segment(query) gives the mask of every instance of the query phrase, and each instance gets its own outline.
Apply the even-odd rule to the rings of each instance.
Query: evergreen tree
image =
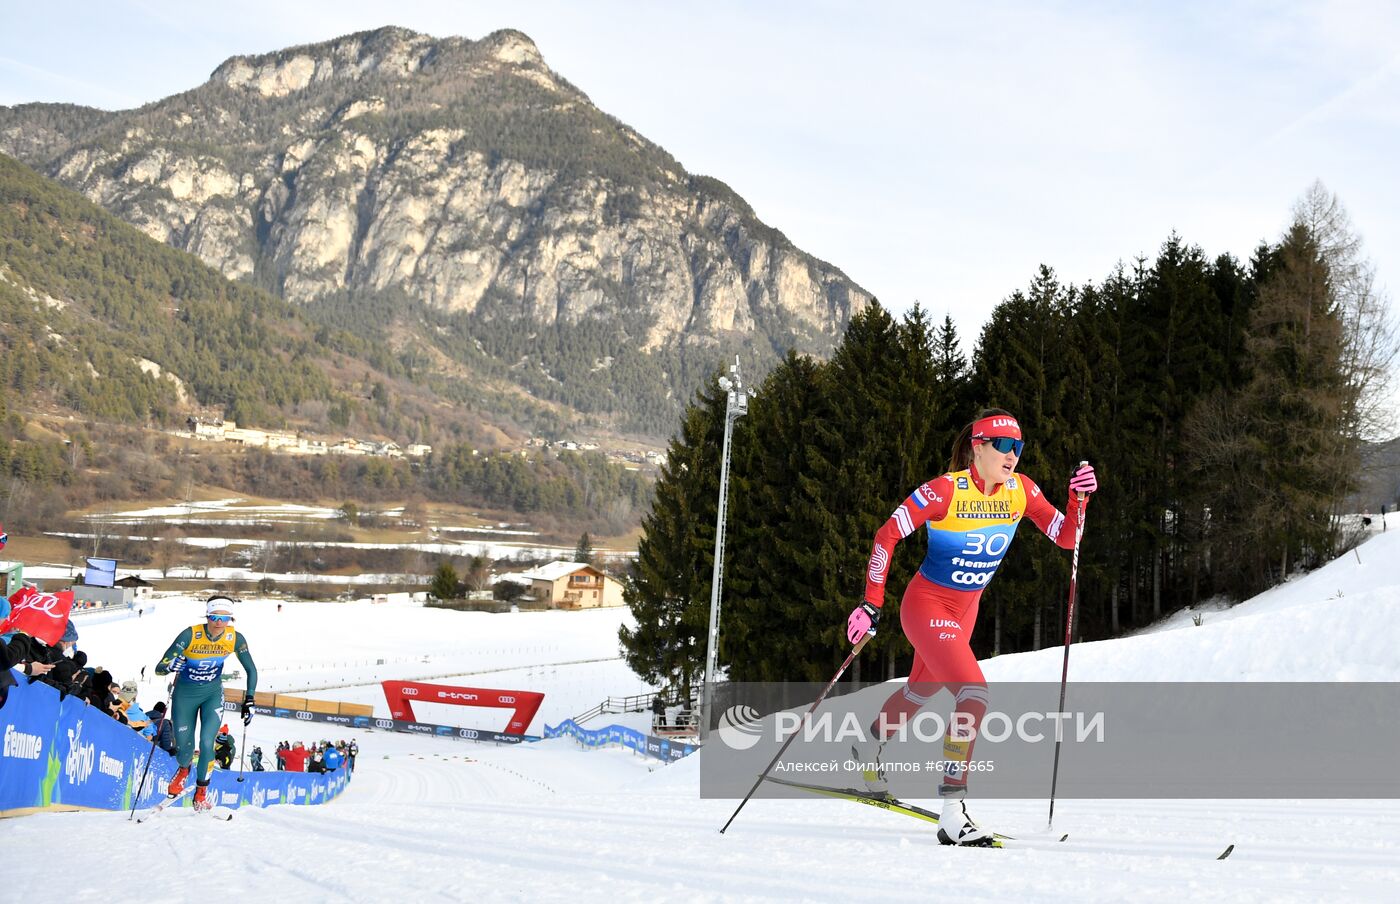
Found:
[[[1062,463],[1069,453],[1065,444],[1068,425],[1063,421],[1065,382],[1059,369],[1065,352],[1065,320],[1074,290],[1062,287],[1052,269],[1042,266],[1026,292],[1015,292],[995,309],[979,338],[974,382],[982,407],[1003,408],[1017,416],[1028,436],[1018,470],[1033,476],[1052,500],[1056,498],[1054,474],[1065,474]],[[1061,552],[1042,543],[1016,543],[998,570],[996,581],[984,596],[983,605],[990,604],[1001,625],[995,625],[991,636],[979,631],[974,640],[976,651],[989,651],[999,633],[1026,637],[1031,648],[1039,648],[1047,638],[1046,619],[1058,604],[1058,589],[1069,573]]]
[[[459,581],[458,576],[449,560],[444,559],[438,566],[430,585],[430,590],[433,595],[440,600],[449,600],[459,598]]]
[[[1121,583],[1127,566],[1119,551],[1129,531],[1124,516],[1124,484],[1133,445],[1122,440],[1122,429],[1125,383],[1122,353],[1122,318],[1135,289],[1121,264],[1100,287],[1086,286],[1074,307],[1068,340],[1079,350],[1084,370],[1081,383],[1072,383],[1067,394],[1071,408],[1068,439],[1072,456],[1090,460],[1096,469],[1099,485],[1092,508],[1093,531],[1087,529],[1081,551],[1079,582],[1080,616],[1077,621],[1082,635],[1113,636],[1121,631]]]
[[[823,650],[831,630],[830,607],[821,608],[834,583],[830,546],[837,520],[829,507],[829,487],[813,477],[814,438],[831,416],[820,363],[792,352],[767,378],[753,398],[748,415],[740,422],[744,435],[731,470],[732,505],[722,617],[722,661],[734,681],[826,680]]]
[[[637,626],[624,626],[618,631],[624,659],[634,672],[652,684],[676,688],[686,700],[704,670],[717,506],[720,457],[727,395],[718,388],[716,373],[686,410],[679,434],[668,446],[668,459],[655,485],[652,509],[643,521],[636,562],[624,583],[624,597]]]
[[[573,562],[592,564],[593,558],[593,550],[591,538],[588,532],[584,530],[579,539],[574,554]]]
[[[1345,468],[1348,439],[1342,428],[1350,398],[1341,368],[1344,345],[1343,328],[1326,261],[1317,240],[1302,223],[1296,223],[1280,246],[1277,268],[1261,286],[1248,339],[1254,374],[1242,393],[1249,424],[1241,439],[1258,457],[1260,489],[1255,506],[1257,542],[1248,572],[1258,579],[1272,571],[1276,580],[1283,580],[1292,564],[1314,564],[1329,557],[1335,546],[1333,519],[1336,503],[1348,488],[1343,484],[1339,495],[1336,472]],[[1263,589],[1262,581],[1245,591]],[[1271,557],[1276,570],[1264,566]]]
[[[827,585],[812,614],[822,624],[813,640],[813,669],[829,675],[844,657],[849,646],[844,630],[844,619],[862,597],[873,535],[892,510],[923,478],[911,483],[912,466],[904,458],[915,442],[909,435],[911,395],[929,391],[927,387],[918,387],[899,370],[907,358],[901,348],[900,328],[881,305],[873,304],[852,319],[824,374],[832,418],[815,434],[812,477],[828,490],[826,509],[835,515],[829,540],[831,561]],[[849,674],[852,681],[860,681],[871,667],[884,662],[894,632],[881,632],[867,648],[869,654],[858,659]],[[887,598],[882,618],[897,618],[899,600]],[[901,550],[907,567],[909,554]]]

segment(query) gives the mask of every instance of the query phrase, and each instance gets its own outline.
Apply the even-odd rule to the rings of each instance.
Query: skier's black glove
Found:
[[[254,699],[252,696],[246,696],[244,700],[241,709],[241,716],[245,727],[251,723],[254,713],[252,708]]]

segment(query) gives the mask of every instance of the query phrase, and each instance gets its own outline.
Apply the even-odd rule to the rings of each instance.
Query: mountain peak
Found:
[[[342,36],[329,41],[294,47],[264,54],[232,56],[213,71],[210,81],[232,88],[255,92],[266,97],[281,97],[331,79],[357,79],[372,74],[405,77],[418,72],[440,52],[450,48],[471,48],[497,62],[530,68],[547,68],[536,44],[525,34],[513,29],[499,30],[476,42],[457,37],[440,39],[397,26],[386,26],[378,29]]]
[[[474,40],[389,27],[223,62],[206,85],[122,114],[36,109],[0,111],[0,152],[13,148],[34,165],[157,238],[196,255],[229,277],[255,280],[293,302],[366,305],[409,323],[418,308],[465,325],[475,344],[443,340],[446,357],[463,363],[500,354],[502,372],[550,400],[566,387],[571,405],[612,394],[605,362],[629,353],[668,373],[657,391],[671,400],[688,394],[696,363],[721,343],[780,353],[790,348],[823,353],[869,296],[839,270],[800,251],[721,180],[691,175],[665,150],[597,107],[575,86],[549,68],[529,36],[507,28]],[[569,335],[567,356],[545,351],[526,373],[519,332]],[[669,411],[672,401],[646,402],[647,412]]]
[[[231,88],[251,91],[269,97],[280,97],[332,79],[358,79],[372,73],[405,76],[418,72],[440,44],[436,38],[399,27],[389,26],[379,29],[347,35],[325,42],[294,47],[264,54],[235,56],[225,61],[211,74],[211,81]]]
[[[522,32],[512,29],[503,29],[492,33],[477,43],[499,62],[522,65],[544,66],[543,57],[534,41]]]

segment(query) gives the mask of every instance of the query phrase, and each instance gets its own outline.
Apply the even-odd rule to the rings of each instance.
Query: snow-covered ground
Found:
[[[84,517],[90,523],[103,525],[102,534],[107,538],[145,541],[153,538],[141,533],[114,534],[115,527],[196,524],[207,526],[292,525],[327,521],[342,517],[339,509],[290,503],[261,504],[239,497],[93,514]],[[410,550],[438,557],[462,557],[483,556],[494,560],[511,559],[532,561],[571,558],[576,548],[530,542],[539,532],[520,529],[520,525],[502,523],[492,526],[434,525],[430,541],[397,543],[305,540],[311,546],[371,550]],[[248,567],[209,567],[192,565],[172,568],[166,573],[155,567],[122,569],[123,573],[136,574],[148,580],[173,579],[223,581],[258,581],[268,577],[281,584],[426,584],[430,576],[417,574],[378,574],[338,575],[270,572]],[[199,549],[237,549],[252,562],[260,561],[272,540],[217,537],[178,537],[161,540]],[[74,580],[80,573],[72,563],[27,563],[25,575],[36,580]],[[46,535],[71,540],[92,540],[94,532],[49,531]],[[378,512],[385,517],[398,517],[404,511],[399,507]],[[598,554],[610,556],[634,554],[599,547]],[[468,534],[474,539],[456,539],[453,534]]]
[[[963,850],[940,847],[924,823],[839,801],[752,800],[725,836],[717,833],[737,802],[698,799],[699,755],[668,766],[619,750],[585,751],[565,738],[511,747],[357,731],[362,752],[355,781],[328,806],[244,810],[229,824],[180,813],[138,827],[116,813],[43,814],[0,823],[6,858],[4,899],[21,901],[56,893],[71,901],[185,901],[215,894],[249,900],[338,901],[928,900],[981,901],[1391,901],[1400,882],[1400,801],[1059,801],[1054,828],[1071,836],[1063,845],[1040,838],[1017,850]],[[1201,627],[1182,617],[1133,638],[1075,646],[1070,675],[1084,680],[1400,680],[1400,518],[1395,533],[1376,534],[1355,553],[1234,609],[1208,612]],[[604,668],[576,673],[538,663],[616,655],[617,611],[493,616],[363,604],[254,604],[239,616],[271,687],[301,673],[363,682],[325,695],[361,692],[380,666],[337,664],[385,657],[405,677],[512,666],[514,671],[472,676],[469,682],[563,693],[565,683],[589,701],[638,691],[636,678]],[[172,633],[197,615],[197,603],[162,603],[155,616],[81,627],[83,648],[122,677],[157,656]],[[988,826],[1034,839],[1045,823],[1045,801],[979,801],[974,812]],[[1058,678],[1061,651],[1048,650],[985,663],[993,680]],[[259,717],[247,738],[269,752],[278,740],[351,736],[346,729]],[[1228,861],[1213,860],[1226,841],[1238,846]]]
[[[196,580],[214,583],[231,581],[258,582],[265,578],[271,579],[280,586],[307,584],[325,584],[333,588],[347,585],[398,586],[420,585],[426,588],[431,576],[420,574],[386,573],[369,572],[350,575],[274,572],[234,567],[177,567],[164,574],[157,568],[120,569],[121,576],[133,574],[152,582],[168,579],[175,580]],[[82,569],[70,565],[40,564],[24,566],[25,579],[45,582],[44,589],[65,588],[82,576]]]

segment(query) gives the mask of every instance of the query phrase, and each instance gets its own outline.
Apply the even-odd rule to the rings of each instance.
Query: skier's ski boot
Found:
[[[873,797],[884,799],[889,797],[889,788],[884,769],[882,758],[885,741],[871,737],[852,744],[851,753],[852,759],[861,773],[866,791]]]
[[[212,809],[214,803],[207,798],[208,785],[202,784],[198,784],[194,792],[193,799],[193,808],[197,811],[206,811]]]
[[[180,795],[183,791],[190,772],[190,766],[183,766],[178,768],[174,776],[168,786],[167,793],[171,798]]]
[[[960,795],[946,797],[939,821],[938,838],[941,844],[946,845],[985,847],[995,846],[994,834],[978,826],[967,813],[964,798]]]

